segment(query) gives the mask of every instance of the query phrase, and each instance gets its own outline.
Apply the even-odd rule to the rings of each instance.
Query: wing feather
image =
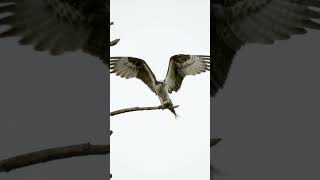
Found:
[[[169,94],[173,91],[177,92],[180,88],[183,80],[185,76],[190,75],[196,75],[206,71],[210,71],[210,56],[196,55],[188,55],[178,54],[180,55],[175,55],[170,58],[170,61],[165,81]]]
[[[132,57],[110,57],[110,68],[111,72],[109,73],[115,73],[116,75],[126,79],[135,78],[139,79],[145,83],[155,94],[156,92],[156,85],[157,81],[155,76],[149,67],[144,60]]]
[[[271,44],[275,41],[289,39],[292,35],[299,34],[303,34],[307,32],[306,29],[320,29],[320,24],[313,19],[320,19],[320,10],[314,8],[320,8],[320,0],[240,0],[236,1],[230,0],[223,4],[215,4],[214,8],[218,9],[219,14],[214,12],[213,13],[215,17],[220,19],[223,23],[221,23],[216,27],[217,33],[222,38],[229,37],[225,33],[231,33],[239,40],[238,44],[232,44],[228,39],[224,39],[230,48],[237,49],[241,46],[247,43],[252,43]]]
[[[0,32],[0,37],[20,36],[19,44],[20,43],[24,45],[29,44],[33,45],[34,49],[38,51],[48,51],[53,55],[58,55],[71,51],[82,50],[87,53],[105,60],[107,59],[107,55],[108,47],[106,43],[108,40],[107,15],[109,11],[105,0],[82,0],[82,1],[66,0],[0,0],[0,26],[10,26],[7,30]]]
[[[211,3],[211,10],[212,14],[211,23],[211,28],[213,32],[211,38],[211,50],[213,70],[210,72],[211,76],[210,86],[211,88],[211,96],[215,96],[219,89],[223,88],[232,64],[233,59],[236,53],[241,47],[247,43],[271,44],[278,40],[284,40],[288,39],[293,35],[305,34],[308,29],[320,29],[320,23],[318,23],[320,16],[320,0],[213,0]]]

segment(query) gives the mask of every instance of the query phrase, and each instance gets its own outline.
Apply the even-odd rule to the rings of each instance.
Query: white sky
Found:
[[[210,129],[210,119],[209,72],[200,75],[186,77],[179,92],[171,94],[172,103],[180,106],[176,111],[180,117],[176,120],[171,112],[162,110],[126,113],[111,118],[111,129],[115,132],[111,137],[111,171],[114,180],[127,180],[131,179],[148,180],[187,180],[210,180],[210,151],[209,147]],[[188,54],[199,54],[210,55],[210,13],[208,0],[164,0],[160,1],[142,0],[111,0],[111,19],[115,24],[111,29],[111,39],[118,38],[122,39],[117,46],[111,48],[111,56],[131,56],[145,59],[159,81],[165,78],[169,60],[172,55],[183,53]],[[124,79],[111,74],[111,96],[110,107],[111,111],[134,106],[151,106],[160,105],[158,97],[149,90],[147,86],[137,79]]]

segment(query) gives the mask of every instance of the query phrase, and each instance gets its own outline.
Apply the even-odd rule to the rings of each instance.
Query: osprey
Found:
[[[108,21],[109,8],[106,0],[0,0],[0,26],[10,26],[7,30],[0,32],[0,37],[19,36],[21,37],[18,43],[25,45],[29,44],[34,46],[34,49],[38,51],[44,51],[48,50],[53,55],[59,55],[65,52],[71,51],[75,51],[80,49],[89,54],[99,58],[107,64],[106,60],[108,59],[108,49],[107,42],[109,38],[108,27]],[[119,40],[111,41],[110,45],[116,44]]]
[[[180,88],[183,80],[185,76],[190,75],[196,75],[206,71],[210,70],[210,57],[202,55],[188,55],[181,54],[171,56],[165,80],[161,81],[157,81],[156,77],[147,64],[144,60],[132,57],[110,57],[110,67],[111,73],[115,73],[116,75],[126,79],[133,78],[137,78],[143,81],[158,97],[161,103],[163,109],[167,108],[177,117],[172,102],[169,97],[169,93],[173,92],[173,91],[177,92]]]
[[[291,35],[300,34],[304,34],[307,32],[306,28],[313,29],[320,29],[320,24],[311,19],[320,19],[320,14],[319,9],[314,8],[320,8],[320,0],[212,0],[211,3],[211,54],[213,57],[213,71],[210,72],[210,78],[211,96],[214,96],[218,90],[222,88],[226,80],[233,59],[237,51],[244,45],[248,43],[273,44],[277,40],[284,40],[289,39]]]

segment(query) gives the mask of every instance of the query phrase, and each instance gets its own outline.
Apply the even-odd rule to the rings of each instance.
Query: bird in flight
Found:
[[[48,51],[53,55],[59,55],[64,53],[78,50],[82,50],[86,53],[99,58],[107,64],[109,47],[107,44],[109,37],[109,29],[107,20],[109,12],[109,7],[106,0],[0,0],[0,26],[9,26],[9,28],[4,31],[0,32],[0,38],[15,36],[20,36],[19,43],[23,45],[33,45],[34,49],[38,51]],[[110,46],[115,45],[120,39],[115,40],[110,42]]]
[[[145,61],[141,59],[133,57],[110,57],[110,67],[111,73],[115,73],[116,75],[126,79],[133,78],[137,78],[144,82],[150,89],[153,92],[157,95],[161,103],[163,109],[168,108],[177,118],[177,115],[174,109],[173,104],[169,97],[169,93],[173,92],[173,91],[177,92],[180,88],[183,80],[187,75],[196,75],[210,70],[210,56],[198,55],[189,55],[181,54],[171,56],[165,80],[159,82]]]
[[[210,79],[211,97],[215,96],[219,89],[223,87],[227,78],[233,59],[239,49],[244,45],[248,43],[272,44],[277,40],[285,40],[296,34],[304,34],[308,31],[305,29],[320,29],[320,24],[314,20],[320,20],[320,0],[211,0],[211,51],[210,53],[213,59],[212,64],[213,69],[210,73]]]

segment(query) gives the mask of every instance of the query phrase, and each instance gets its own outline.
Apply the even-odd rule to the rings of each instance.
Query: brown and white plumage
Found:
[[[174,110],[173,105],[169,97],[169,93],[175,91],[177,92],[180,88],[183,80],[185,76],[190,75],[196,75],[206,71],[210,70],[210,56],[194,55],[190,55],[178,54],[180,55],[175,55],[170,58],[170,62],[168,68],[167,75],[164,81],[158,81],[153,73],[147,64],[144,60],[132,57],[110,57],[110,67],[111,73],[115,73],[116,75],[126,79],[133,78],[137,78],[141,80],[158,96],[162,106],[165,108],[167,108],[176,115]]]
[[[107,44],[109,40],[108,25],[109,24],[108,20],[109,8],[106,0],[0,0],[0,26],[9,26],[7,30],[0,32],[0,36],[1,38],[13,36],[20,36],[19,43],[25,45],[32,45],[36,51],[49,51],[53,55],[59,55],[65,52],[80,50],[104,60],[108,59],[108,51],[109,47]]]
[[[154,92],[156,92],[155,89],[157,81],[155,76],[147,64],[144,60],[132,57],[110,57],[110,67],[111,73],[115,73],[116,75],[126,79],[133,78],[137,78],[141,80]]]
[[[288,39],[293,35],[300,34],[304,34],[308,31],[305,29],[320,29],[320,24],[313,19],[320,19],[320,10],[314,8],[320,8],[320,0],[211,0],[211,10],[212,14],[211,19],[211,29],[213,30],[211,47],[211,53],[213,60],[213,69],[211,72],[211,95],[214,96],[218,90],[223,87],[232,63],[232,61],[237,51],[244,45],[248,43],[271,44],[278,40],[284,40]]]
[[[169,94],[173,91],[177,92],[180,88],[183,80],[185,76],[190,75],[195,75],[199,74],[208,70],[210,70],[210,57],[208,56],[194,55],[175,55],[170,58],[170,61],[165,81],[165,82],[167,86]]]

